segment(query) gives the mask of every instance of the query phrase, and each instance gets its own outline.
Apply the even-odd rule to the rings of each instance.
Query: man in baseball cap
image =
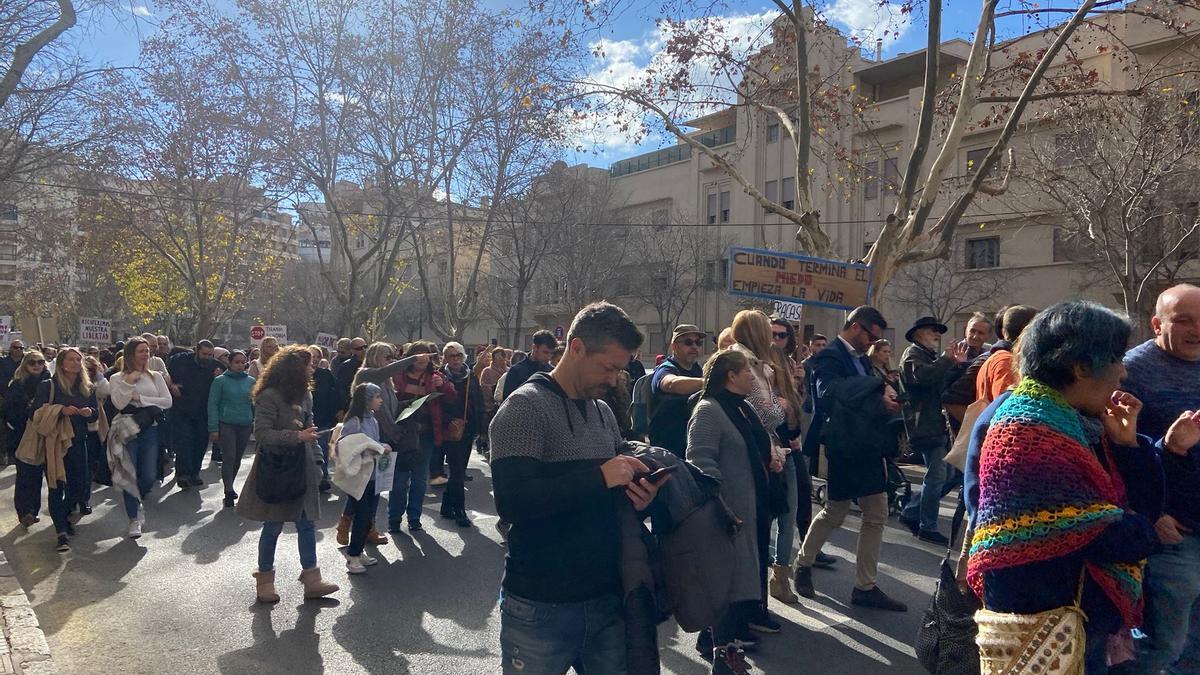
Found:
[[[651,382],[651,395],[648,403],[649,437],[651,444],[668,450],[681,458],[685,455],[688,418],[687,409],[687,398],[699,391],[703,383],[702,367],[698,362],[706,341],[706,334],[695,325],[685,324],[675,327],[672,333],[669,356],[655,368]]]

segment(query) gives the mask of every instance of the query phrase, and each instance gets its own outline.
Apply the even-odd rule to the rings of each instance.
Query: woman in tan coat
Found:
[[[253,430],[258,450],[238,502],[237,511],[243,517],[264,522],[259,541],[257,580],[257,599],[261,602],[277,602],[279,598],[274,587],[274,559],[276,544],[285,522],[294,522],[299,538],[302,571],[299,580],[303,583],[305,598],[323,597],[337,591],[339,586],[323,580],[317,565],[315,523],[319,516],[319,485],[322,475],[322,456],[317,441],[317,430],[312,421],[312,398],[309,390],[313,371],[312,356],[304,347],[290,345],[271,358],[257,382],[253,392],[256,409]],[[303,452],[305,486],[303,494],[290,500],[266,502],[262,499],[258,486],[260,482],[281,480],[280,476],[271,474],[270,463],[261,462],[266,455]]]

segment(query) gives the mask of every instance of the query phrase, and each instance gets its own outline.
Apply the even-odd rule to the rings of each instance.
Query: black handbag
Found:
[[[965,510],[961,505],[956,512],[950,545],[941,564],[940,576],[929,604],[925,612],[916,638],[915,651],[918,659],[927,671],[935,675],[977,675],[981,672],[979,651],[976,642],[977,627],[973,616],[982,605],[972,592],[961,590],[956,577],[956,569],[950,560],[957,529]]]
[[[293,501],[304,496],[307,488],[308,448],[304,442],[289,446],[263,446],[257,456],[258,468],[255,486],[256,495],[264,502],[271,504]]]

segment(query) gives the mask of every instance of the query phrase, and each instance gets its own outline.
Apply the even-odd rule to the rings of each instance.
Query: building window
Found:
[[[795,179],[792,177],[786,177],[781,180],[782,196],[782,201],[781,203],[784,208],[791,209],[795,208],[795,198],[796,194],[795,187]]]
[[[776,124],[768,124],[766,131],[766,137],[767,143],[776,143],[779,139],[779,124],[775,123]]]
[[[709,193],[707,196],[707,201],[706,218],[708,224],[716,224],[717,220],[717,201],[718,197],[716,193]]]
[[[18,209],[16,204],[12,203],[0,203],[0,220],[13,221],[18,220]]]
[[[774,204],[778,204],[778,181],[773,180],[765,182],[765,189],[764,191],[766,200]],[[765,210],[767,214],[774,213],[774,209],[770,207],[766,207]]]
[[[965,250],[965,268],[970,269],[982,269],[1000,267],[1000,237],[988,237],[988,238],[970,239],[966,241]]]
[[[720,214],[720,223],[726,223],[730,222],[730,192],[726,191],[722,191],[719,196]]]
[[[879,178],[878,171],[879,163],[876,159],[864,164],[864,169],[865,177],[863,183],[863,194],[865,200],[874,200],[878,198],[879,190]]]
[[[1095,139],[1092,133],[1087,131],[1055,134],[1055,145],[1054,166],[1059,167],[1065,167],[1074,165],[1089,159],[1095,156],[1097,148]]]
[[[966,157],[966,173],[970,175],[974,175],[982,164],[990,151],[990,148],[982,148],[968,151]],[[986,175],[986,177],[991,177],[995,175],[999,164],[998,162]]]
[[[15,261],[17,254],[17,246],[14,244],[0,244],[0,261]]]

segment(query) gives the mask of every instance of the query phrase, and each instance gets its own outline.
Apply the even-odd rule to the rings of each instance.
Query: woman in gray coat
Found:
[[[253,390],[255,409],[253,431],[258,450],[238,502],[237,511],[243,517],[264,522],[258,548],[257,601],[272,603],[280,600],[274,586],[274,560],[276,544],[285,522],[294,522],[298,535],[302,571],[299,579],[303,584],[305,598],[323,597],[337,591],[339,586],[323,580],[317,565],[315,523],[319,516],[319,484],[322,477],[322,454],[317,443],[317,430],[312,421],[312,398],[309,390],[314,369],[311,354],[304,347],[290,346],[277,353],[265,367]],[[306,458],[305,493],[290,501],[267,503],[259,497],[257,486],[260,481],[271,481],[279,478],[265,471],[260,461],[268,453],[303,452]]]
[[[770,522],[768,507],[768,472],[771,459],[771,443],[767,432],[745,398],[755,386],[755,376],[746,355],[738,351],[728,350],[716,353],[704,366],[704,384],[688,427],[686,458],[704,472],[720,481],[723,499],[744,523],[735,538],[735,572],[721,619],[711,628],[714,648],[712,674],[748,673],[741,647],[749,637],[745,627],[758,608],[762,584],[758,537],[766,537]]]

